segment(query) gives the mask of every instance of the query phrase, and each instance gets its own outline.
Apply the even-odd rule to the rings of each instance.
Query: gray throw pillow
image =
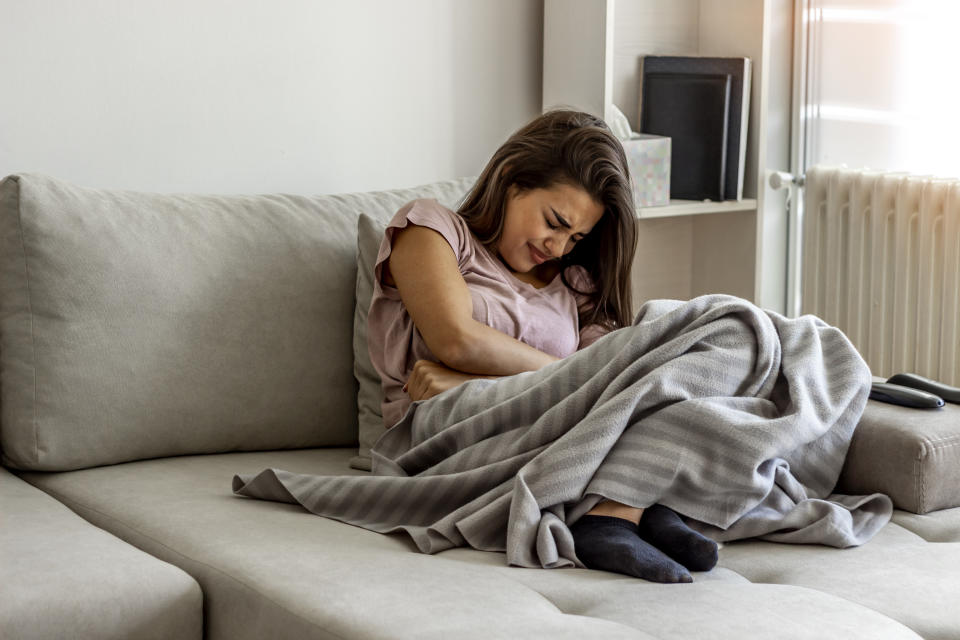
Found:
[[[373,366],[369,356],[367,336],[367,319],[373,292],[373,269],[388,220],[380,221],[362,213],[358,220],[357,256],[356,305],[354,316],[354,373],[358,383],[358,397],[359,447],[358,455],[351,460],[351,467],[370,471],[370,449],[385,430],[381,410],[381,380]]]

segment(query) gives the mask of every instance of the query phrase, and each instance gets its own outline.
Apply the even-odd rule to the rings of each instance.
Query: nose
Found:
[[[562,254],[562,250],[557,251],[560,244],[554,237],[550,237],[545,240],[544,244],[544,248],[552,258],[559,258]]]
[[[544,240],[544,247],[552,258],[559,258],[563,256],[565,247],[568,243],[566,238],[559,238],[555,236],[551,236]]]

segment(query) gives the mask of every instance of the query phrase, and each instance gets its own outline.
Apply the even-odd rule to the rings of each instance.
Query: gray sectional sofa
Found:
[[[300,473],[362,474],[366,451],[379,429],[373,375],[365,354],[363,300],[369,297],[370,231],[358,237],[360,213],[382,222],[407,200],[428,196],[453,205],[471,182],[456,179],[416,189],[322,197],[168,195],[87,189],[42,175],[9,175],[0,185],[0,430],[4,468],[0,470],[0,635],[4,638],[766,638],[960,638],[960,406],[927,413],[871,402],[855,435],[837,492],[884,492],[898,505],[893,521],[865,546],[846,550],[745,540],[722,547],[719,566],[684,585],[659,585],[615,574],[577,569],[535,570],[505,566],[504,555],[461,548],[424,556],[402,535],[381,535],[308,514],[298,506],[239,498],[230,491],[233,474],[273,467]]]

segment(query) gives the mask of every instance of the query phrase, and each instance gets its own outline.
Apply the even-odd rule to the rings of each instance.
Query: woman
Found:
[[[733,296],[712,293],[687,301],[647,300],[630,323],[628,281],[634,241],[633,214],[624,151],[603,123],[585,114],[559,110],[543,115],[513,135],[496,154],[457,214],[424,199],[402,207],[387,229],[378,258],[368,334],[371,357],[382,377],[385,433],[371,451],[372,475],[324,476],[271,469],[234,476],[233,491],[241,496],[298,503],[312,513],[383,533],[406,532],[422,553],[433,553],[459,546],[504,552],[509,565],[551,568],[580,564],[664,582],[690,581],[688,570],[709,570],[717,561],[717,545],[684,524],[721,541],[757,538],[792,543],[820,543],[842,548],[866,543],[890,518],[893,503],[885,496],[852,497],[833,494],[855,428],[866,405],[871,379],[869,368],[843,333],[810,315],[790,319]]]
[[[629,280],[635,245],[634,210],[624,150],[603,121],[584,113],[559,109],[540,116],[514,134],[496,151],[457,214],[431,200],[417,200],[403,207],[390,222],[375,265],[376,286],[370,310],[368,336],[372,361],[382,378],[384,426],[394,426],[413,401],[423,401],[472,379],[501,377],[539,369],[584,348],[608,332],[631,323]],[[661,582],[690,582],[688,570],[710,570],[717,561],[717,544],[686,527],[676,513],[657,504],[647,510],[604,499],[571,527],[577,557],[588,567],[614,571]]]

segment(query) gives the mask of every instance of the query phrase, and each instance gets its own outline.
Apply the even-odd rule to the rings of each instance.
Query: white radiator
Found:
[[[801,271],[801,312],[814,314],[845,331],[876,375],[885,377],[900,372],[913,372],[953,385],[960,385],[960,181],[899,174],[816,167],[805,173]]]

